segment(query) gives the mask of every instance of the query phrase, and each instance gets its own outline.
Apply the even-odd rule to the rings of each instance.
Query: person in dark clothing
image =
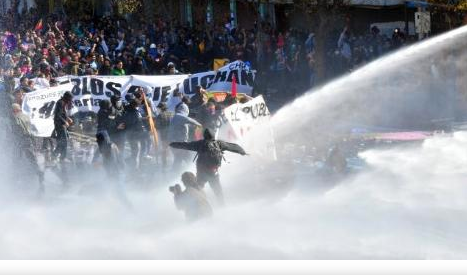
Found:
[[[199,141],[189,142],[173,142],[169,145],[174,148],[193,151],[197,151],[197,158],[196,163],[198,183],[202,189],[207,181],[213,190],[220,204],[224,205],[224,200],[222,188],[220,182],[219,171],[223,157],[223,151],[229,151],[243,155],[247,155],[242,147],[237,144],[214,139],[214,136],[209,129],[205,129],[204,134],[204,139]]]
[[[130,103],[131,101],[136,99],[134,94],[132,93],[127,93],[125,96],[125,104],[124,102],[123,106],[124,114],[130,107]]]
[[[20,84],[18,88],[18,90],[21,89],[26,93],[32,92],[32,90],[28,84],[28,80],[30,80],[26,77],[24,76],[20,78]]]
[[[61,99],[57,101],[54,111],[54,132],[53,136],[57,139],[57,145],[54,152],[54,156],[56,157],[60,156],[60,161],[66,160],[67,153],[68,139],[69,137],[68,132],[68,127],[74,122],[68,115],[68,110],[70,110],[72,106],[72,102],[73,96],[70,92],[65,92]]]
[[[110,100],[111,100],[112,108],[112,116],[114,116],[115,120],[116,127],[115,131],[109,132],[109,135],[111,140],[118,148],[120,153],[122,153],[124,149],[125,138],[124,129],[125,127],[123,119],[125,110],[120,96],[116,95],[113,95]]]
[[[220,111],[216,110],[216,104],[211,101],[206,104],[206,106],[203,106],[198,115],[198,121],[202,124],[204,128],[208,129],[215,135],[218,129],[218,125],[219,121]]]
[[[130,143],[131,151],[131,166],[136,169],[139,167],[140,145],[141,136],[144,134],[144,128],[142,119],[142,115],[138,109],[138,102],[134,99],[129,101],[129,105],[124,115],[123,119],[125,127],[125,134],[127,139]]]
[[[110,133],[114,132],[116,128],[115,118],[112,113],[112,109],[111,102],[108,100],[101,100],[99,104],[100,109],[99,110],[97,114],[97,133],[102,132],[106,132],[109,137]]]
[[[103,65],[99,68],[99,75],[111,75],[112,68],[111,67],[111,62],[110,60],[106,58]]]
[[[144,65],[143,60],[142,58],[138,56],[135,60],[131,69],[131,73],[133,74],[140,75],[144,75],[148,74],[146,67]]]
[[[108,176],[112,179],[117,179],[119,175],[119,172],[124,165],[118,148],[114,143],[112,143],[108,135],[104,132],[99,132],[96,134],[96,138],[100,154],[102,155],[103,160],[103,164]]]
[[[148,110],[146,107],[145,98],[146,98],[144,90],[140,88],[134,92],[135,97],[139,107],[139,111],[142,117],[143,127],[143,133],[141,134],[139,142],[141,147],[140,154],[140,159],[145,159],[147,160],[152,158],[149,155],[151,147],[151,137],[149,121],[151,118],[153,121],[154,117],[152,115],[152,107],[151,101],[148,101],[147,104],[151,111],[151,116],[150,118]]]
[[[195,91],[195,95],[190,98],[190,103],[188,104],[190,111],[190,116],[194,118],[196,118],[199,113],[201,110],[203,105],[205,105],[207,101],[207,95],[205,90],[199,85],[198,84]]]
[[[110,135],[117,131],[117,127],[115,117],[112,112],[112,108],[110,100],[102,100],[99,104],[100,109],[97,114],[97,127],[96,138],[101,138],[101,142],[98,141],[99,151],[100,152],[104,151],[104,148],[101,148],[101,146],[107,146],[112,143],[111,140]]]

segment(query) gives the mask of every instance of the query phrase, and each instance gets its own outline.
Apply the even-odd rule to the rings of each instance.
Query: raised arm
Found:
[[[223,141],[219,141],[220,146],[222,151],[228,151],[236,153],[242,155],[246,155],[246,153],[243,148],[239,145],[234,143],[231,143]]]
[[[191,124],[197,126],[202,127],[202,124],[201,124],[197,121],[196,120],[189,117],[183,117],[183,120],[184,118],[186,124]]]
[[[173,148],[187,150],[194,151],[198,151],[199,146],[199,142],[195,142],[197,141],[193,142],[174,142],[170,143],[170,146]]]

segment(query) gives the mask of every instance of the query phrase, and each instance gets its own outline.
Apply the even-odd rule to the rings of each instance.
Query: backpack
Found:
[[[224,159],[223,153],[218,142],[214,140],[211,140],[206,142],[204,150],[201,154],[203,155],[202,158],[205,163],[204,164],[211,167],[220,167],[223,159]]]

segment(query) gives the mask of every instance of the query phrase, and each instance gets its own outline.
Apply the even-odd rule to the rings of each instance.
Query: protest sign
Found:
[[[173,94],[177,91],[188,96],[194,95],[196,86],[200,85],[210,91],[219,91],[230,92],[232,79],[237,79],[237,89],[239,93],[251,94],[255,75],[255,71],[251,70],[241,61],[236,61],[225,66],[216,71],[205,72],[191,75],[139,76],[141,75],[121,76],[66,76],[58,78],[59,87],[45,88],[25,95],[23,106],[23,112],[31,117],[35,135],[45,137],[51,134],[50,127],[53,123],[53,112],[56,102],[65,91],[69,91],[74,95],[73,104],[79,112],[98,112],[100,101],[107,99],[114,95],[123,97],[128,93],[134,93],[139,87],[143,88],[152,106],[156,106],[161,102],[167,103],[170,110],[173,110],[178,100],[172,100]]]
[[[221,119],[221,124],[218,135],[218,138],[224,140],[241,144],[248,152],[252,153],[256,156],[271,160],[276,160],[276,153],[272,130],[270,123],[270,113],[262,96],[259,96],[243,104],[233,104],[224,110]]]
[[[58,86],[25,94],[23,100],[23,106],[22,104],[23,113],[29,116],[31,121],[31,130],[34,135],[40,137],[50,137],[54,129],[53,113],[54,111],[56,102],[60,99],[65,92],[71,90],[72,86],[71,84],[66,84]]]

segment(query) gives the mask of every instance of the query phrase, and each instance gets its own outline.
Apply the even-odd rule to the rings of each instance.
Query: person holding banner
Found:
[[[68,128],[74,121],[68,116],[68,111],[71,110],[72,106],[73,95],[68,91],[64,93],[61,99],[57,101],[54,111],[54,132],[52,136],[56,138],[57,142],[57,145],[54,152],[54,157],[60,157],[60,161],[64,161],[67,155],[68,139],[69,139]]]

